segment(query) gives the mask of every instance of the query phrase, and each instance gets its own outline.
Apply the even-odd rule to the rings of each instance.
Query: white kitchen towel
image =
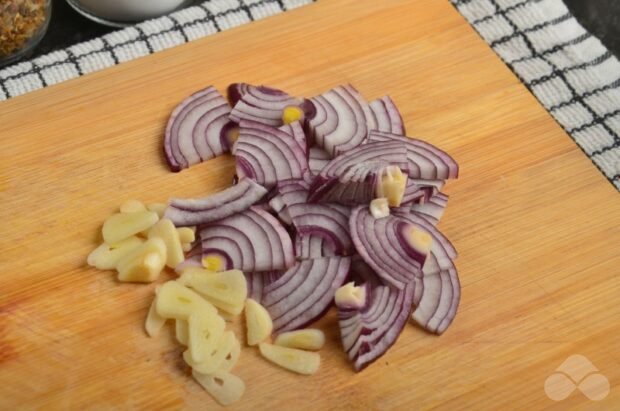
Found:
[[[561,0],[450,0],[482,37],[508,65],[616,188],[620,189],[620,63],[600,42],[583,28],[570,13]],[[116,32],[0,70],[0,101],[146,55],[309,3],[315,0],[210,0],[196,6]]]
[[[620,190],[620,64],[617,58],[579,24],[561,0],[451,0],[458,10],[513,71],[614,186]]]
[[[311,3],[315,0],[210,0],[163,17],[154,19],[60,50],[0,70],[0,101],[103,69],[222,31]]]

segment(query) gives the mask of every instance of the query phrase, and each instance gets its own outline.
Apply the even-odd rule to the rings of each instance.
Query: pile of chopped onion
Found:
[[[171,199],[162,217],[179,227],[197,227],[194,243],[183,245],[185,257],[174,269],[180,275],[198,267],[213,272],[244,271],[248,296],[261,305],[272,319],[273,331],[287,341],[291,331],[299,330],[321,318],[333,304],[337,307],[342,345],[355,370],[360,371],[383,355],[396,341],[408,319],[432,333],[442,334],[455,318],[460,298],[460,286],[455,263],[456,249],[437,227],[449,199],[442,191],[447,180],[458,178],[458,165],[450,155],[430,143],[406,136],[404,122],[394,101],[388,95],[369,102],[351,85],[339,86],[311,98],[300,98],[270,87],[236,83],[229,86],[227,98],[210,86],[188,97],[174,109],[165,131],[164,153],[171,170],[176,172],[230,151],[235,157],[237,173],[233,187],[199,199]]]

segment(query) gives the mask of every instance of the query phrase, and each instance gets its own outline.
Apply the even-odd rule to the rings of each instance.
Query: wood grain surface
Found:
[[[198,196],[228,187],[234,171],[232,157],[222,157],[177,174],[167,172],[161,152],[162,134],[169,111],[188,94],[211,83],[221,90],[232,81],[270,84],[299,95],[314,95],[338,84],[352,82],[369,100],[389,93],[401,108],[410,135],[422,137],[452,153],[461,166],[460,179],[446,187],[451,200],[440,226],[461,253],[457,263],[464,291],[456,321],[442,337],[429,335],[410,323],[387,355],[361,373],[353,374],[341,349],[334,312],[319,323],[329,338],[317,376],[295,376],[264,361],[254,349],[245,348],[235,372],[248,384],[244,398],[230,409],[310,410],[517,409],[611,409],[620,405],[620,205],[618,194],[563,131],[449,4],[443,0],[390,1],[324,0],[318,3],[33,93],[0,104],[0,410],[45,409],[219,409],[218,405],[189,377],[169,331],[158,339],[148,339],[142,325],[155,285],[119,284],[112,274],[85,267],[86,254],[98,244],[100,224],[126,198],[163,202],[172,196]],[[546,397],[544,382],[569,355],[585,355],[611,383],[611,393],[602,401],[591,401],[577,390],[560,403]]]

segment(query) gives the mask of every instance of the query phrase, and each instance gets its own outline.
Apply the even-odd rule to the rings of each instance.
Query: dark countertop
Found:
[[[116,29],[92,22],[75,11],[63,0],[53,0],[53,7],[52,18],[48,32],[31,57],[40,55],[100,36]],[[601,39],[606,46],[616,55],[620,57],[620,0],[564,0],[571,11],[585,28]]]

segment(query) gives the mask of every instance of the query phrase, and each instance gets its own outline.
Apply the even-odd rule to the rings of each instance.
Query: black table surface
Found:
[[[43,40],[30,57],[34,57],[84,41],[100,36],[116,29],[104,26],[89,20],[75,11],[63,0],[53,0],[53,12],[48,32]],[[615,55],[620,57],[620,0],[564,0],[568,7],[584,27],[599,38]]]

